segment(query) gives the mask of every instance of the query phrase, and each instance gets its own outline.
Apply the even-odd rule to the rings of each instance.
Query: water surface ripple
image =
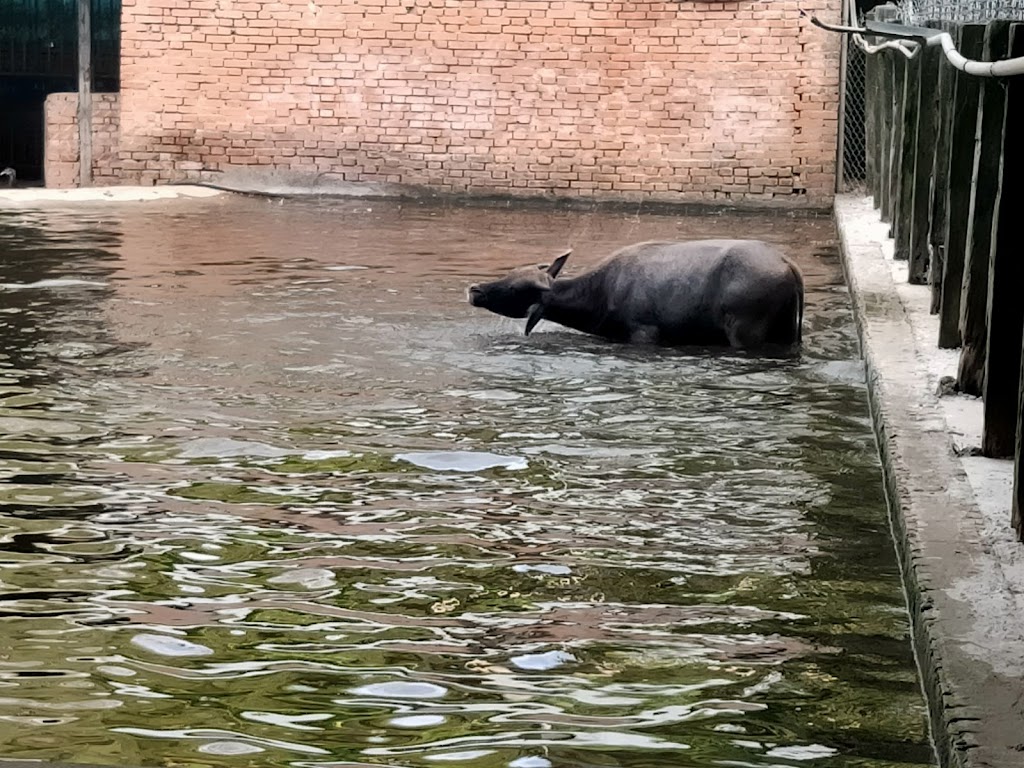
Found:
[[[551,766],[907,768],[932,764],[924,712],[912,659],[852,321],[828,220],[450,208],[379,202],[289,202],[225,199],[0,214],[0,756],[121,765],[544,768]],[[803,265],[808,285],[805,353],[797,360],[615,346],[544,323],[527,340],[520,325],[465,304],[465,284],[575,247],[570,271],[638,239],[755,236],[780,245]]]

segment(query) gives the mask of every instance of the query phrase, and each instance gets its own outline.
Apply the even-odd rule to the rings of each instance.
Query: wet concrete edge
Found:
[[[0,188],[0,210],[23,206],[54,204],[124,202],[142,202],[161,201],[185,198],[208,198],[223,195],[220,190],[194,185],[163,185],[161,186],[120,186],[69,188],[56,188],[30,187],[7,189]]]
[[[631,198],[620,195],[587,197],[544,194],[488,194],[439,191],[431,188],[393,183],[321,181],[314,176],[277,173],[238,172],[222,175],[204,172],[199,179],[152,186],[115,186],[57,189],[33,187],[0,190],[0,210],[6,206],[27,206],[55,203],[147,202],[181,198],[204,198],[226,193],[254,197],[313,199],[382,199],[423,206],[590,212],[594,211],[653,215],[721,215],[818,219],[832,216],[832,207],[781,199],[763,201],[749,200],[738,203],[723,200],[683,201],[673,198]]]
[[[1024,679],[988,664],[983,643],[980,648],[976,638],[989,636],[985,628],[1008,622],[1024,623],[1024,616],[1001,613],[970,599],[971,590],[979,584],[979,572],[985,570],[990,588],[1011,588],[991,581],[993,552],[986,542],[979,506],[959,458],[953,452],[950,431],[934,391],[930,389],[923,351],[916,342],[909,313],[899,293],[880,241],[864,224],[866,216],[878,221],[869,201],[853,196],[838,196],[834,207],[842,254],[865,362],[872,419],[880,452],[894,538],[903,574],[914,641],[938,759],[942,768],[1020,768],[1024,763]]]
[[[647,194],[610,191],[583,196],[562,191],[521,188],[513,192],[475,192],[455,190],[441,190],[435,187],[405,183],[345,180],[344,174],[328,171],[314,172],[279,169],[233,167],[224,170],[202,169],[190,172],[189,182],[231,192],[279,197],[304,197],[315,196],[359,198],[386,198],[425,204],[431,202],[444,205],[558,209],[571,210],[604,210],[682,215],[689,213],[704,215],[718,213],[810,217],[831,216],[831,204],[803,195],[791,195],[775,198],[752,197],[740,200],[723,198],[713,199],[681,200],[678,192]]]

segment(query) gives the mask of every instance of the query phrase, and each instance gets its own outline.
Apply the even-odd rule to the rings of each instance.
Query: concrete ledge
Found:
[[[58,189],[34,188],[0,189],[0,206],[31,205],[42,203],[99,202],[138,202],[164,200],[180,198],[205,198],[222,194],[221,191],[200,186],[188,185],[166,185],[144,187],[122,186]]]
[[[539,192],[533,188],[510,188],[507,192],[445,191],[433,187],[402,183],[345,180],[343,174],[335,172],[313,172],[251,167],[231,167],[216,171],[193,168],[184,169],[193,182],[236,193],[288,197],[381,198],[464,206],[536,207],[576,210],[616,210],[652,213],[664,212],[672,215],[721,213],[802,217],[831,216],[831,206],[814,205],[804,197],[738,200],[680,199],[679,193],[665,193],[659,196],[622,192],[581,196],[573,193]]]
[[[703,201],[681,200],[675,195],[653,198],[626,195],[582,196],[543,194],[525,190],[513,194],[454,192],[407,184],[376,182],[350,182],[336,178],[336,174],[257,169],[245,170],[233,169],[226,172],[192,170],[187,172],[189,180],[174,184],[151,186],[107,186],[84,188],[49,189],[41,187],[9,189],[0,188],[0,206],[82,202],[138,202],[185,198],[203,198],[225,193],[282,198],[331,198],[350,199],[367,198],[406,201],[426,205],[556,210],[595,211],[681,215],[777,216],[791,218],[818,218],[832,215],[832,208],[795,203],[787,200]]]
[[[961,768],[1019,768],[1024,765],[1024,550],[1015,540],[1010,523],[1011,462],[960,456],[980,443],[981,405],[975,398],[936,395],[940,376],[955,374],[957,354],[937,349],[937,319],[929,314],[929,288],[906,284],[906,264],[893,261],[892,244],[869,199],[840,195],[835,202],[836,219],[866,365],[873,421],[881,453],[894,537],[903,572],[918,657],[940,765]]]

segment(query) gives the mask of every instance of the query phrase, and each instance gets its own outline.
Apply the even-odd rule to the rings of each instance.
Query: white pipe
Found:
[[[859,47],[866,53],[873,54],[886,49],[893,49],[903,54],[908,59],[914,58],[921,47],[916,41],[902,40],[891,40],[875,45],[867,43],[866,41],[860,34],[854,33],[851,36]]]
[[[927,34],[924,44],[929,46],[940,45],[948,61],[953,67],[970,75],[985,77],[1006,77],[1024,74],[1024,57],[991,62],[984,62],[967,59],[957,51],[954,41],[948,33]],[[886,49],[895,49],[911,60],[922,46],[919,41],[907,39],[891,39],[877,45],[869,44],[864,38],[865,34],[872,35],[871,29],[853,26],[850,19],[851,26],[844,27],[824,24],[812,16],[812,22],[825,29],[851,35],[857,45],[868,54],[873,54]]]
[[[913,58],[920,48],[920,44],[915,40],[891,39],[879,44],[869,44],[861,34],[869,31],[861,27],[855,25],[856,21],[852,18],[853,12],[852,6],[846,15],[851,18],[846,19],[848,26],[840,26],[822,23],[815,17],[811,18],[812,23],[829,31],[850,34],[854,41],[865,53],[872,54],[888,49],[897,50],[909,59]]]
[[[945,55],[952,66],[959,70],[971,75],[986,77],[1003,77],[1024,74],[1024,57],[993,62],[981,62],[967,59],[958,52],[952,39],[948,33],[943,33],[935,38],[928,44],[940,44]]]

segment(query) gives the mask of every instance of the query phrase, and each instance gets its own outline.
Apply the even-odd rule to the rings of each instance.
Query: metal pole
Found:
[[[80,187],[87,187],[92,185],[92,96],[91,92],[92,78],[91,43],[91,0],[78,0],[78,110]]]
[[[839,69],[839,95],[837,129],[837,145],[835,191],[838,193],[846,191],[845,178],[845,128],[846,118],[845,114],[847,79],[847,36],[843,35],[841,41]],[[842,15],[845,20],[849,0],[844,0]]]

